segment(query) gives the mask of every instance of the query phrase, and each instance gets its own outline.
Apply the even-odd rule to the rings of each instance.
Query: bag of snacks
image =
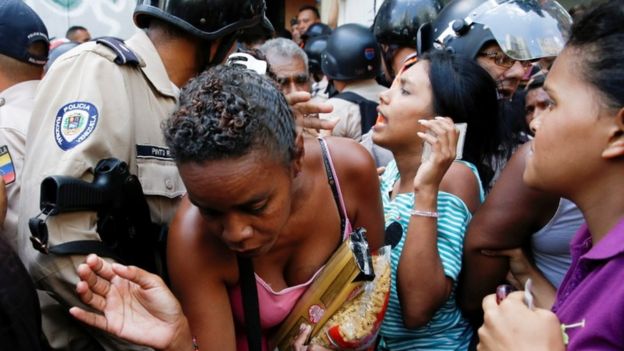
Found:
[[[377,255],[373,255],[373,267],[375,274],[374,280],[364,283],[359,295],[349,300],[335,313],[330,317],[317,334],[312,337],[310,344],[320,345],[330,349],[349,350],[364,350],[373,346],[385,314],[390,293],[390,245],[380,249]]]

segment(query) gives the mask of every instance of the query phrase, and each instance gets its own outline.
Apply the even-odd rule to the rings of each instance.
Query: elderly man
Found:
[[[286,95],[292,92],[299,91],[310,92],[311,87],[310,78],[308,72],[308,58],[304,51],[292,41],[284,38],[276,38],[266,42],[258,49],[265,55],[266,59],[269,64],[271,73],[280,86],[283,93]]]

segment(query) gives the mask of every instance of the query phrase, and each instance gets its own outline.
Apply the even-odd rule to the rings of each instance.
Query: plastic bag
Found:
[[[380,248],[379,253],[373,256],[373,265],[375,277],[372,281],[364,283],[361,289],[336,312],[332,315],[319,332],[311,339],[310,344],[320,345],[330,349],[349,350],[364,350],[372,346],[377,336],[386,311],[390,292],[390,246]]]

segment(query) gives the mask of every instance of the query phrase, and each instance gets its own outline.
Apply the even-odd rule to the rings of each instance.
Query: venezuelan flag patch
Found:
[[[16,178],[15,168],[8,148],[5,144],[4,146],[0,146],[0,173],[2,176],[6,185],[14,182]]]

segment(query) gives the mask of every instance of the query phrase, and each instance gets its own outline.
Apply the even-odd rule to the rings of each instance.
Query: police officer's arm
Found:
[[[475,324],[479,324],[482,316],[481,301],[485,296],[494,292],[497,285],[503,283],[509,269],[509,263],[507,257],[493,257],[484,255],[481,250],[497,250],[524,247],[528,242],[532,234],[546,224],[555,212],[558,204],[559,198],[532,189],[526,186],[522,180],[529,146],[528,143],[519,148],[509,161],[483,205],[478,209],[470,223],[465,237],[464,248],[464,259],[458,292],[458,301],[464,312]]]
[[[180,300],[185,314],[189,320],[191,328],[201,350],[232,350],[236,348],[234,324],[227,287],[238,281],[238,273],[235,255],[215,236],[209,234],[204,221],[198,209],[185,196],[170,227],[168,239],[168,265],[172,286],[176,295]]]

